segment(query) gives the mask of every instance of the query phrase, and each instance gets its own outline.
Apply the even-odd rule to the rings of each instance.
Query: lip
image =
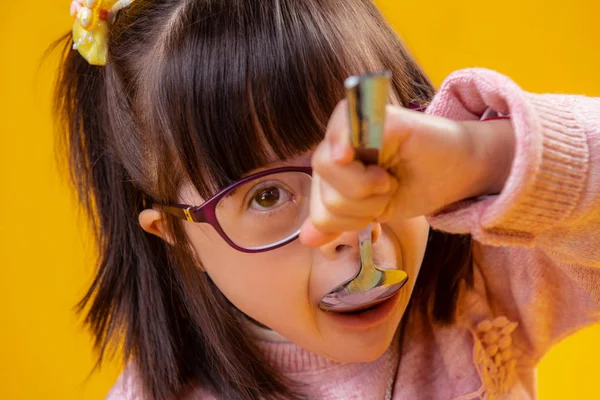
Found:
[[[362,331],[374,328],[384,323],[396,308],[402,289],[400,289],[395,295],[380,303],[374,308],[359,314],[351,314],[339,313],[328,311],[320,311],[326,314],[326,318],[333,322],[337,325],[345,329],[355,331]]]

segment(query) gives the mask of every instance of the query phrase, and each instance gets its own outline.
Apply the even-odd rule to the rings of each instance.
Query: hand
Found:
[[[380,159],[381,166],[366,166],[354,159],[354,152],[348,140],[347,105],[344,100],[336,108],[330,120],[324,141],[317,147],[312,159],[313,177],[310,219],[305,222],[300,235],[301,241],[307,245],[319,246],[335,239],[342,232],[360,230],[372,221],[386,222],[392,219],[404,219],[430,214],[454,202],[473,197],[500,192],[508,175],[513,158],[514,138],[511,122],[506,120],[488,121],[455,121],[388,105],[384,130],[383,149]]]

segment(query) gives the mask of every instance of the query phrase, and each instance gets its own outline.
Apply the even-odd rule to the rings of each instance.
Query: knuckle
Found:
[[[371,192],[371,188],[369,187],[368,183],[362,182],[356,182],[356,184],[349,185],[348,188],[348,196],[354,199],[362,199],[369,196]]]
[[[331,219],[324,213],[316,213],[311,216],[311,221],[312,223],[315,227],[316,228],[321,231],[328,231],[328,227],[329,229],[331,225]]]
[[[314,227],[318,230],[324,232],[331,232],[335,231],[336,220],[321,203],[316,207],[314,207],[311,213],[311,221]]]
[[[328,162],[327,158],[324,155],[324,145],[320,144],[315,151],[311,160],[311,165],[313,169],[314,170],[318,172],[322,172],[325,168]]]
[[[325,189],[322,193],[322,200],[326,208],[333,211],[338,211],[344,209],[347,203],[343,197],[336,191],[332,189]]]

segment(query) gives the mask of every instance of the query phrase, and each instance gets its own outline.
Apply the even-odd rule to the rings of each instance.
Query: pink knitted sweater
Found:
[[[600,166],[600,99],[560,95],[536,95],[525,92],[509,79],[497,73],[482,68],[457,71],[445,81],[427,112],[457,120],[478,120],[487,108],[511,115],[516,135],[516,151],[511,173],[501,194],[458,203],[429,218],[432,228],[455,233],[471,233],[474,241],[475,290],[464,291],[459,301],[457,324],[441,328],[423,315],[414,314],[406,328],[402,354],[392,347],[377,361],[363,364],[342,364],[325,359],[291,343],[262,340],[260,344],[268,359],[290,378],[307,385],[311,399],[385,399],[391,371],[397,370],[393,387],[392,399],[536,399],[535,365],[551,346],[575,331],[600,319]],[[132,368],[128,368],[108,396],[109,400],[139,400],[139,386]],[[199,388],[189,399],[215,399],[211,394]]]

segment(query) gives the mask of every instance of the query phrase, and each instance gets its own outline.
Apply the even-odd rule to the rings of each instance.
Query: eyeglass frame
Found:
[[[269,175],[288,172],[297,172],[307,174],[312,178],[312,167],[296,166],[285,166],[266,170],[255,173],[236,181],[222,189],[203,203],[201,205],[195,206],[184,204],[164,204],[154,203],[152,207],[183,220],[190,222],[203,223],[207,223],[213,227],[216,231],[232,248],[245,253],[258,253],[273,250],[288,244],[297,239],[299,235],[299,231],[288,238],[270,245],[250,249],[242,247],[233,242],[224,231],[217,218],[216,211],[218,203],[232,191],[248,182]]]

